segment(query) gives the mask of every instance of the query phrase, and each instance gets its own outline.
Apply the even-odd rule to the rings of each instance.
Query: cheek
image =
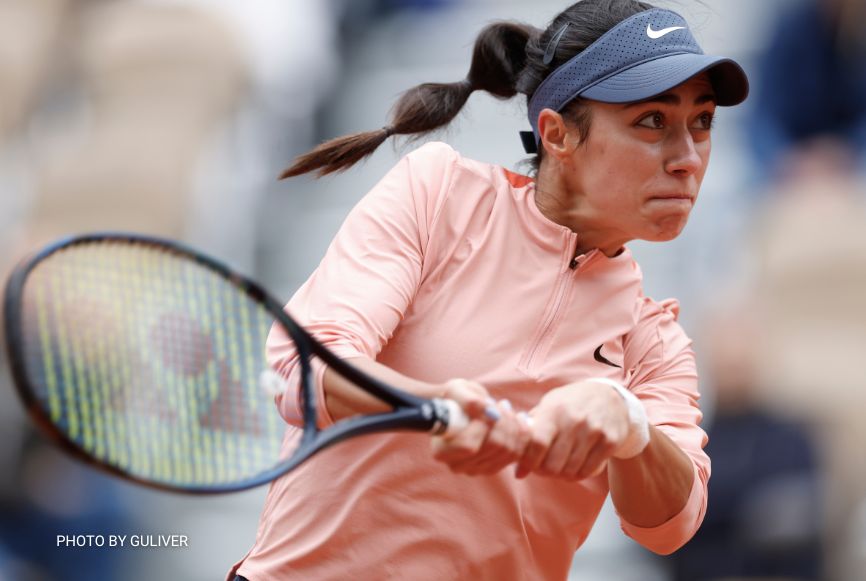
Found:
[[[596,171],[592,172],[595,179],[592,185],[603,192],[616,193],[618,198],[629,193],[633,194],[642,190],[644,185],[657,175],[660,162],[658,153],[652,145],[633,141],[610,143],[605,147],[598,148],[598,155],[594,156],[591,162]]]
[[[698,143],[696,147],[697,152],[702,161],[700,170],[698,171],[696,176],[699,187],[709,166],[711,150],[712,149],[709,137],[705,142]]]

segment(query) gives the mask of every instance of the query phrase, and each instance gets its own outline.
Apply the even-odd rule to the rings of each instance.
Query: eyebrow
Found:
[[[635,102],[629,103],[625,105],[626,109],[642,105],[648,103],[661,103],[676,106],[681,105],[681,99],[677,94],[666,93]],[[710,93],[699,96],[695,99],[694,104],[699,105],[710,102],[715,103],[716,99],[715,95]]]

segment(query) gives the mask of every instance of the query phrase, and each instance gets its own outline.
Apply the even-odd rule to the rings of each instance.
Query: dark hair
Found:
[[[473,91],[484,90],[499,98],[510,99],[519,93],[527,96],[527,102],[544,79],[557,68],[583,50],[624,19],[651,8],[649,4],[635,0],[584,0],[574,4],[555,17],[546,30],[542,31],[530,25],[512,22],[496,22],[484,28],[475,41],[470,69],[466,79],[453,83],[424,83],[406,91],[394,106],[390,124],[378,130],[353,134],[331,140],[298,157],[280,177],[285,178],[315,171],[322,175],[347,169],[373,152],[391,135],[407,135],[417,137],[449,124],[460,111]],[[589,109],[577,98],[562,111],[566,119],[577,127],[582,139],[588,135],[590,123]],[[552,39],[566,23],[570,24],[556,43],[552,59],[545,63],[544,55]],[[543,151],[531,161],[537,171]]]

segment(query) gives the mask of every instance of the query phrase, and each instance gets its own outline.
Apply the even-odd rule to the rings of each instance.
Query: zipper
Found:
[[[536,334],[536,338],[531,349],[525,357],[523,367],[527,370],[531,370],[533,361],[539,350],[544,343],[554,323],[557,319],[564,302],[570,283],[576,275],[581,265],[577,255],[577,234],[571,233],[569,237],[574,242],[573,247],[572,256],[567,265],[567,268],[561,270],[556,284],[557,288],[554,298],[553,305],[544,321],[540,331]]]

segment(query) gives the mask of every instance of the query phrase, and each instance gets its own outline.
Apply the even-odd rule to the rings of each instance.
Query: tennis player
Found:
[[[524,147],[537,154],[531,177],[464,157],[444,143],[430,143],[405,156],[350,213],[317,269],[291,300],[286,309],[329,348],[371,373],[418,395],[455,398],[473,419],[464,431],[447,441],[419,434],[394,433],[354,439],[321,454],[271,485],[253,547],[227,577],[255,581],[373,579],[566,579],[573,553],[585,540],[609,492],[626,534],[655,553],[673,552],[695,533],[705,512],[710,462],[705,454],[694,353],[677,320],[676,301],[655,302],[642,294],[641,272],[625,244],[631,240],[668,241],[680,234],[695,202],[709,159],[714,108],[743,102],[749,89],[743,69],[729,59],[704,55],[681,15],[632,0],[584,0],[567,8],[543,31],[517,23],[492,23],[478,37],[467,79],[453,84],[425,84],[408,91],[397,103],[392,122],[381,130],[335,139],[300,157],[285,175],[345,170],[393,135],[417,135],[449,124],[473,91],[482,89],[502,98],[526,95],[532,132],[523,134]],[[323,424],[382,407],[321,366],[315,370]],[[269,358],[287,379],[297,373],[290,341],[277,330],[269,339]],[[299,417],[297,394],[290,390],[277,398],[282,415],[291,423]]]

